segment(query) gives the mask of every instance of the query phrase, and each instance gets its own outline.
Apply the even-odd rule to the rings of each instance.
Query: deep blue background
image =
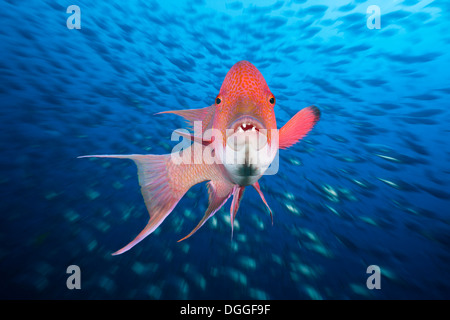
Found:
[[[450,7],[448,1],[302,1],[182,1],[0,1],[0,298],[5,299],[321,299],[450,299],[450,149],[449,145],[450,59]],[[148,216],[139,191],[135,165],[129,160],[75,159],[86,154],[168,153],[176,143],[170,141],[171,131],[185,125],[177,116],[153,114],[165,110],[207,107],[212,104],[228,69],[239,60],[249,60],[261,71],[277,99],[276,113],[279,128],[301,108],[314,104],[322,110],[322,120],[302,142],[281,153],[281,166],[278,175],[262,178],[260,183],[274,214],[274,226],[255,190],[247,190],[239,211],[232,242],[230,238],[229,203],[186,242],[175,242],[193,229],[207,208],[206,184],[194,186],[156,232],[123,256],[109,255],[130,241],[146,224]],[[81,291],[66,289],[66,268],[73,263],[81,267]],[[381,267],[381,290],[366,289],[366,268],[373,263]],[[66,8],[73,3],[81,7],[81,30],[68,30]],[[381,9],[381,29],[368,29],[366,8],[373,3]]]

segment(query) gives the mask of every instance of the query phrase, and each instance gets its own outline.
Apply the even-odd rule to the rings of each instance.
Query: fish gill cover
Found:
[[[450,88],[450,5],[445,0],[363,1],[252,1],[24,1],[0,0],[0,121],[1,125],[0,192],[0,298],[5,299],[367,299],[450,299],[450,177],[449,117]],[[178,244],[177,240],[191,230],[203,216],[208,202],[205,182],[193,187],[156,231],[132,250],[117,257],[110,254],[136,235],[149,218],[140,191],[133,162],[113,159],[76,159],[84,154],[168,154],[177,142],[171,141],[172,130],[186,126],[180,117],[153,114],[169,110],[203,108],[213,104],[227,71],[239,60],[248,60],[260,70],[277,100],[275,111],[279,128],[309,104],[320,108],[322,119],[300,143],[280,153],[280,167],[277,175],[261,177],[260,186],[273,212],[273,224],[256,190],[247,190],[234,224],[234,237],[230,240],[229,202],[192,237]],[[81,273],[81,290],[70,290],[66,285],[70,265],[77,265]],[[381,271],[381,289],[369,289],[368,266],[377,265]],[[74,26],[68,6],[79,6],[79,29]]]

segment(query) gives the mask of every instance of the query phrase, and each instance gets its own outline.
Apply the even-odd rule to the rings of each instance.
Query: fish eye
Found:
[[[221,100],[218,96],[215,101],[215,102],[217,105],[221,103]]]
[[[271,104],[275,104],[275,97],[272,96],[269,100],[269,101]]]

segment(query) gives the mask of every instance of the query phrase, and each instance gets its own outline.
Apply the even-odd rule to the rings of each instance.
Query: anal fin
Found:
[[[239,208],[241,199],[242,199],[245,188],[245,186],[236,186],[233,190],[233,198],[232,203],[230,209],[230,213],[231,233],[231,238],[233,237],[234,221],[236,215]]]
[[[224,180],[215,180],[207,183],[207,185],[209,196],[209,205],[203,217],[196,227],[186,236],[179,240],[178,242],[182,241],[188,238],[194,234],[198,229],[224,205],[231,195],[233,191],[234,186],[230,183]]]

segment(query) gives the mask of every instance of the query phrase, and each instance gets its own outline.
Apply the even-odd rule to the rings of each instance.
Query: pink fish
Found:
[[[230,211],[230,216],[232,231],[235,217],[246,186],[253,186],[268,209],[272,219],[272,212],[265,199],[258,182],[259,178],[268,172],[268,168],[277,158],[279,149],[285,149],[295,144],[309,132],[320,118],[320,110],[313,105],[300,111],[278,130],[274,110],[276,100],[259,70],[248,61],[240,61],[229,70],[214,103],[207,108],[161,112],[176,114],[186,119],[196,129],[193,134],[180,131],[181,135],[194,141],[181,152],[162,155],[92,155],[80,157],[118,158],[131,159],[136,163],[141,191],[150,217],[148,223],[135,239],[112,255],[117,255],[126,252],[154,231],[173,210],[180,200],[193,185],[206,181],[209,197],[209,205],[203,217],[195,228],[186,236],[178,241],[185,240],[193,234],[226,203],[229,198],[233,196]]]

